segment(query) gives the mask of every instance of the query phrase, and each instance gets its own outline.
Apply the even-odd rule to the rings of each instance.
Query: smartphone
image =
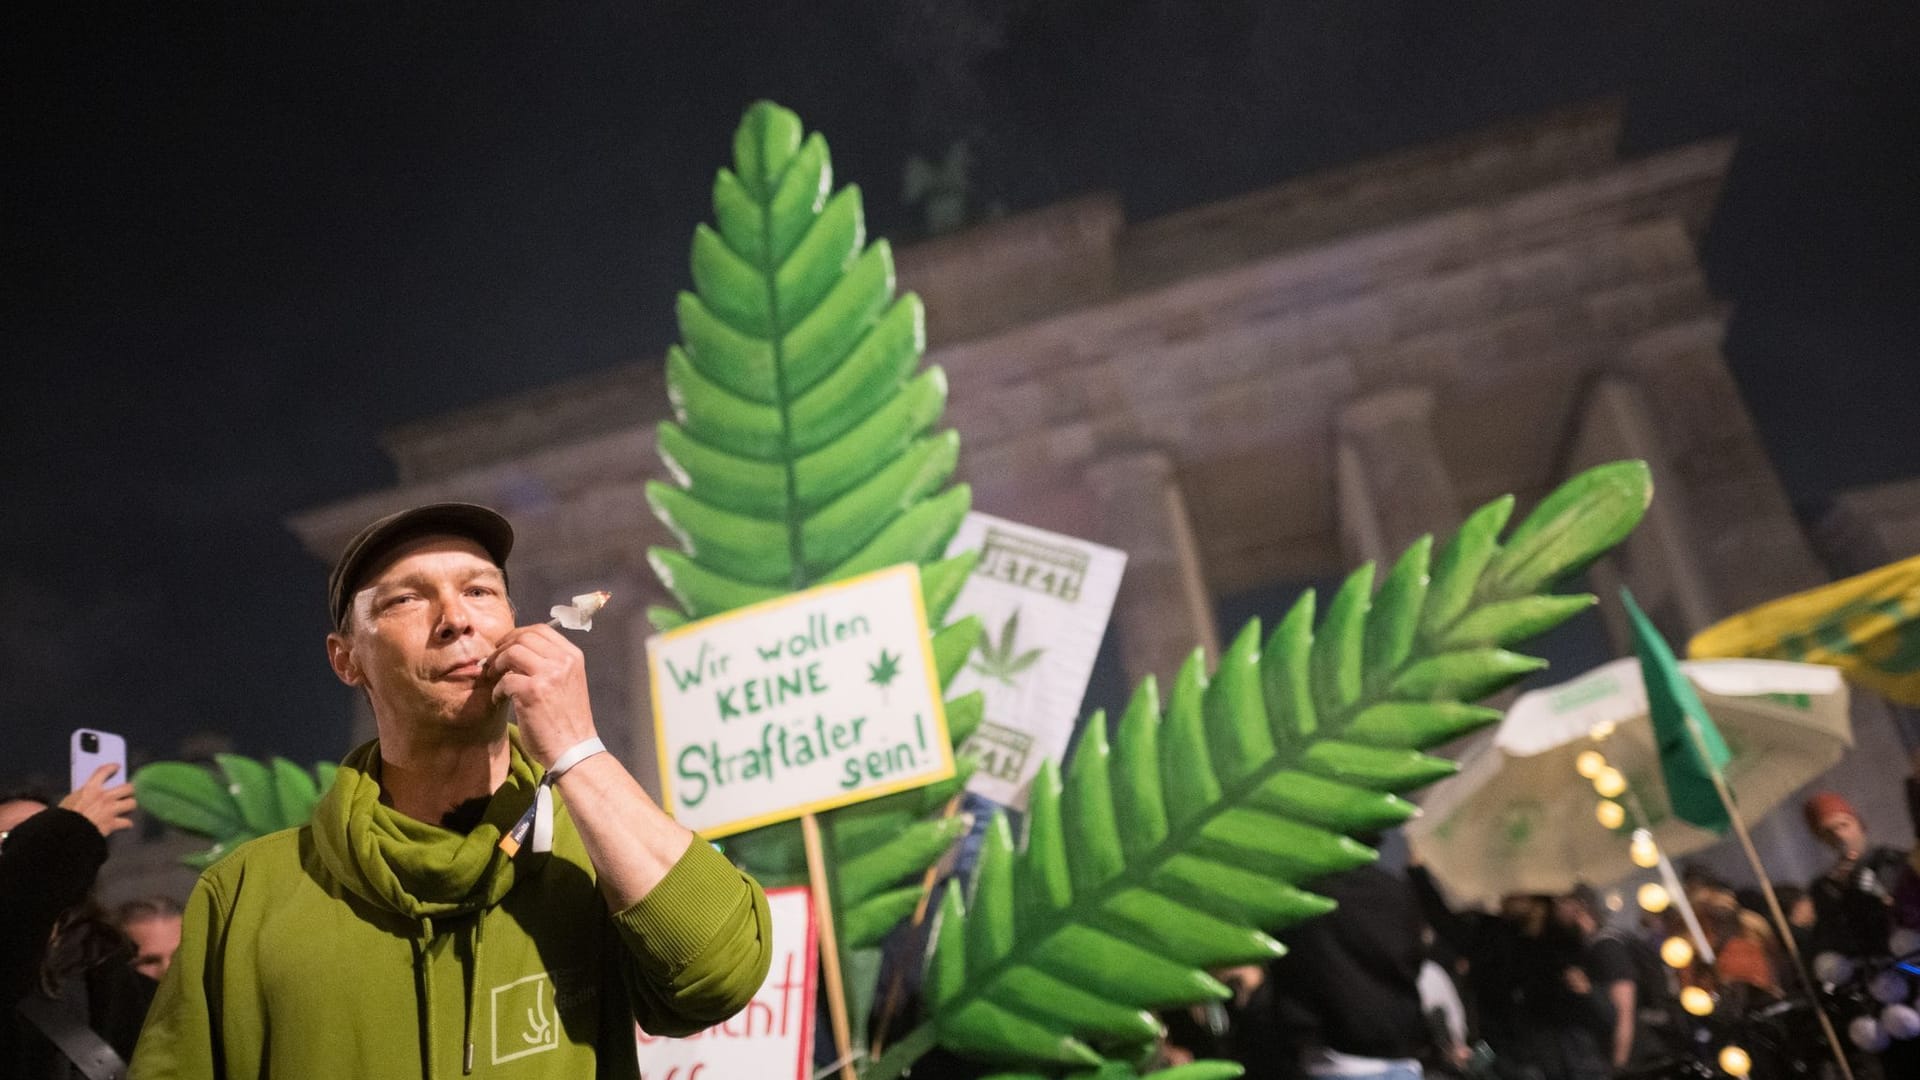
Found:
[[[96,770],[103,764],[117,764],[120,770],[108,780],[109,787],[129,781],[126,772],[126,745],[123,736],[93,729],[81,728],[73,731],[70,738],[70,790],[76,790],[83,786]]]

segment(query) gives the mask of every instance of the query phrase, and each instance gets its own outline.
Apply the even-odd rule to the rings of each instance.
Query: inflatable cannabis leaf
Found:
[[[692,244],[693,291],[678,297],[679,344],[669,350],[665,371],[675,419],[658,426],[659,451],[677,483],[650,483],[648,500],[682,547],[650,551],[651,564],[682,607],[649,612],[660,628],[904,562],[919,563],[929,622],[938,627],[978,556],[940,557],[971,503],[966,485],[946,486],[956,465],[958,436],[935,428],[945,407],[946,381],[938,366],[921,370],[925,313],[917,296],[895,297],[894,266],[887,241],[867,243],[859,188],[834,189],[827,144],[785,109],[763,101],[749,108],[735,135],[733,168],[719,170],[713,189],[714,227],[699,225]],[[936,815],[965,782],[966,762],[950,782],[820,814],[840,944],[848,954],[849,1011],[858,1023],[868,1013],[879,940],[918,902],[920,877],[967,828],[964,819]],[[732,838],[727,851],[770,885],[806,879],[799,827],[788,822]],[[981,635],[978,620],[967,619],[934,633],[933,652],[943,686],[956,674]],[[948,725],[957,746],[979,725],[982,701],[975,693],[947,704]]]
[[[817,134],[804,138],[796,115],[764,101],[749,109],[734,138],[734,168],[720,170],[712,192],[717,229],[699,225],[691,248],[695,292],[680,295],[677,310],[682,342],[667,353],[667,381],[677,420],[659,426],[659,450],[679,485],[649,484],[648,500],[685,550],[653,549],[651,563],[684,610],[651,612],[661,628],[906,561],[923,563],[930,608],[943,608],[963,583],[971,558],[928,563],[939,556],[971,504],[965,484],[941,491],[957,464],[958,436],[951,431],[929,434],[944,409],[947,383],[937,366],[916,374],[924,347],[924,311],[916,295],[894,298],[894,267],[886,240],[867,245],[859,187],[834,192],[826,142]]]
[[[1164,712],[1151,678],[1133,696],[1110,748],[1104,716],[1093,717],[1063,778],[1048,762],[1032,786],[1025,847],[1018,851],[1003,817],[987,832],[969,901],[948,890],[923,981],[928,1017],[862,1074],[869,1080],[892,1080],[932,1045],[1016,1067],[1006,1080],[1079,1069],[1106,1075],[1139,1058],[1160,1031],[1151,1011],[1228,996],[1207,968],[1264,961],[1282,950],[1269,933],[1328,911],[1332,902],[1298,888],[1298,882],[1372,862],[1377,854],[1348,835],[1397,825],[1415,809],[1398,795],[1449,774],[1456,764],[1419,752],[1497,719],[1497,712],[1469,704],[1545,664],[1507,649],[1592,605],[1593,597],[1547,595],[1545,589],[1621,540],[1640,519],[1652,491],[1644,464],[1627,461],[1592,469],[1556,490],[1502,542],[1498,538],[1513,508],[1510,496],[1480,507],[1431,561],[1429,539],[1414,543],[1375,590],[1371,564],[1348,577],[1315,630],[1313,594],[1304,595],[1263,642],[1257,619],[1238,636],[1209,676],[1197,652],[1176,677]]]
[[[329,761],[315,764],[312,775],[287,759],[275,757],[268,764],[238,755],[217,754],[216,769],[182,762],[158,762],[140,768],[133,777],[137,802],[142,809],[170,825],[215,841],[209,849],[183,857],[183,863],[202,870],[243,842],[276,831],[306,825],[322,793],[330,787],[338,767]]]

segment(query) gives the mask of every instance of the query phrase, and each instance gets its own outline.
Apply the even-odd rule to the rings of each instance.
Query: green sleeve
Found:
[[[228,904],[211,874],[200,878],[186,904],[180,945],[148,1013],[129,1068],[128,1080],[175,1080],[179,1078],[224,1078],[227,1074],[218,1045],[220,986]]]
[[[707,842],[697,838],[651,893],[612,918],[625,947],[623,973],[636,1020],[648,1033],[682,1037],[720,1022],[742,1009],[764,982],[771,960],[771,922],[764,891],[752,877],[735,868]]]

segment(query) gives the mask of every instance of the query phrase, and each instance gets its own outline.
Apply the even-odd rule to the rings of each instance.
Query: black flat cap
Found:
[[[404,510],[379,519],[366,526],[348,542],[330,572],[328,583],[329,608],[335,627],[342,627],[353,596],[367,575],[389,551],[408,541],[431,535],[452,535],[470,539],[481,545],[495,564],[503,568],[514,543],[513,529],[503,516],[488,507],[469,503],[439,503]]]

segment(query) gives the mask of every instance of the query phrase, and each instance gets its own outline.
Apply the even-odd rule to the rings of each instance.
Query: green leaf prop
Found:
[[[179,762],[158,762],[142,767],[133,776],[136,799],[142,809],[178,829],[214,840],[211,848],[182,857],[187,866],[203,869],[245,841],[280,830],[305,825],[321,795],[331,785],[338,766],[328,762],[318,763],[311,776],[297,765],[277,756],[268,764],[230,753],[216,755],[217,769]]]
[[[226,782],[203,767],[179,762],[160,762],[142,766],[133,776],[137,804],[146,812],[185,831],[222,842],[250,834]]]
[[[1325,912],[1332,902],[1301,890],[1297,883],[1373,861],[1377,854],[1348,836],[1399,824],[1415,810],[1399,795],[1455,771],[1455,763],[1419,752],[1497,719],[1497,712],[1467,704],[1545,664],[1505,648],[1586,608],[1592,597],[1549,597],[1540,592],[1605,551],[1639,522],[1652,491],[1644,463],[1622,462],[1588,470],[1553,493],[1501,543],[1512,499],[1482,506],[1431,561],[1429,541],[1414,543],[1374,592],[1371,565],[1348,577],[1315,631],[1313,594],[1303,596],[1263,642],[1258,620],[1247,625],[1209,675],[1198,651],[1178,673],[1164,710],[1152,678],[1138,688],[1110,746],[1105,718],[1096,713],[1063,777],[1049,762],[1031,789],[1025,848],[1017,851],[1004,817],[989,828],[968,901],[949,889],[924,976],[928,1019],[862,1073],[871,1080],[892,1080],[932,1045],[1039,1073],[1111,1068],[1160,1034],[1152,1010],[1228,996],[1206,968],[1267,960],[1282,950],[1269,933]]]
[[[967,485],[947,486],[957,461],[958,435],[937,430],[948,390],[939,367],[920,368],[925,342],[922,302],[911,294],[896,298],[893,258],[886,240],[867,241],[859,187],[834,189],[827,143],[787,109],[762,101],[749,107],[734,137],[732,167],[719,170],[713,189],[714,224],[697,227],[690,252],[694,288],[677,299],[680,342],[667,353],[666,378],[675,419],[659,424],[657,445],[675,483],[649,483],[648,502],[681,546],[650,550],[650,562],[680,607],[651,609],[654,624],[662,629],[901,562],[919,563],[930,624],[938,627],[978,556],[940,557],[971,503]],[[917,904],[921,876],[968,827],[964,819],[931,817],[964,785],[967,762],[955,780],[819,815],[855,1024],[863,1022],[872,993],[873,946]],[[728,839],[726,851],[771,886],[805,879],[798,826],[787,822]],[[943,686],[957,672],[981,636],[979,621],[967,619],[934,632],[933,651]],[[981,720],[981,699],[973,695],[948,703],[948,721],[957,747]],[[882,685],[891,677],[882,656],[873,676]]]
[[[215,761],[228,783],[228,789],[240,813],[243,824],[251,835],[263,835],[280,827],[281,817],[275,782],[271,768],[267,765],[242,756],[230,754],[215,754]]]
[[[680,294],[677,310],[681,341],[667,353],[667,382],[676,420],[659,425],[659,450],[678,484],[649,483],[648,501],[683,549],[652,549],[649,560],[682,609],[653,611],[662,627],[903,562],[926,563],[940,555],[971,503],[965,484],[942,490],[957,464],[958,435],[932,431],[945,406],[946,380],[938,366],[917,372],[924,349],[924,311],[916,295],[896,297],[892,250],[884,239],[867,244],[859,187],[834,190],[827,146],[820,134],[805,136],[797,115],[766,101],[749,108],[735,136],[733,168],[719,170],[712,194],[716,227],[698,226],[692,246],[693,291]],[[928,592],[956,591],[965,576],[958,561],[928,570]]]

